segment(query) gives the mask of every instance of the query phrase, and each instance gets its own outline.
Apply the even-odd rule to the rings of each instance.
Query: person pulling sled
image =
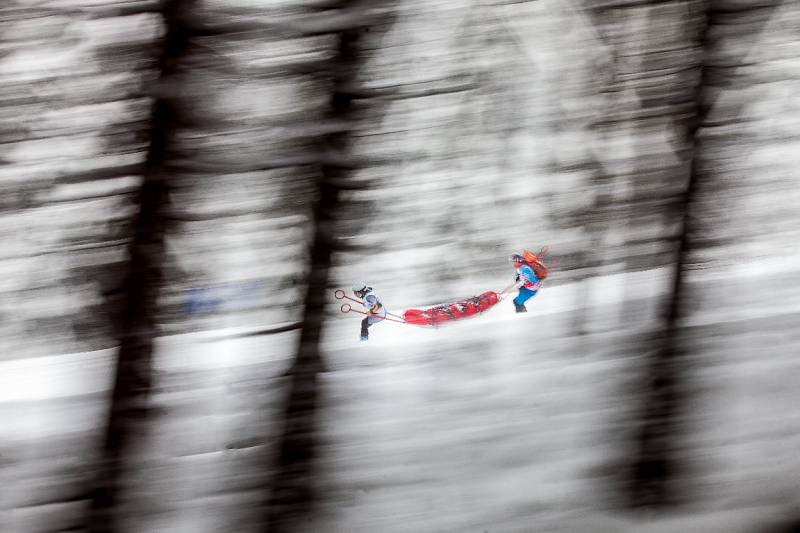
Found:
[[[368,286],[362,282],[355,282],[352,288],[354,295],[362,301],[362,303],[369,313],[361,322],[360,341],[367,341],[369,337],[369,333],[368,328],[378,322],[385,320],[387,312],[379,296],[374,292],[373,288]]]
[[[542,261],[540,257],[528,250],[524,250],[522,254],[515,253],[511,255],[510,259],[516,271],[516,276],[515,281],[520,284],[518,291],[518,295],[512,300],[517,313],[528,312],[525,303],[537,294],[542,282],[547,276],[547,268]]]

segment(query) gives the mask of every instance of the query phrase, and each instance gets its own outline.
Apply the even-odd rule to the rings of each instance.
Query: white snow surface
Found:
[[[309,520],[306,531],[591,531],[592,517],[608,525],[610,531],[645,531],[639,521],[602,514],[609,501],[602,472],[629,451],[630,437],[620,424],[635,415],[636,404],[626,394],[642,363],[625,354],[625,339],[647,329],[670,282],[667,270],[652,270],[545,287],[528,305],[529,313],[515,314],[509,295],[487,313],[432,329],[388,322],[372,327],[369,342],[358,342],[359,316],[340,313],[334,296],[322,335],[326,370],[319,375],[319,469],[314,480],[321,496],[319,513]],[[154,468],[139,471],[133,497],[144,510],[154,498],[171,512],[140,515],[130,526],[130,531],[212,531],[230,527],[225,518],[245,500],[218,498],[215,486],[254,474],[243,465],[278,432],[287,383],[282,377],[297,350],[298,331],[266,336],[247,336],[248,328],[225,329],[157,338],[153,404],[165,410],[153,423],[152,434],[142,435],[139,452]],[[710,392],[697,401],[698,434],[692,440],[697,458],[712,453],[715,461],[697,474],[706,481],[703,504],[708,512],[763,503],[764,494],[778,494],[789,487],[800,471],[790,433],[781,433],[770,411],[774,405],[790,406],[796,397],[791,387],[769,386],[771,397],[747,380],[781,381],[712,354],[707,361],[722,370],[699,373]],[[50,453],[44,443],[70,435],[97,431],[105,421],[107,403],[102,399],[112,385],[115,349],[0,362],[0,440],[11,449],[26,449],[16,477],[25,478]],[[648,303],[625,331],[619,327],[620,304],[631,297]],[[587,302],[588,337],[574,337],[572,320],[580,304]],[[781,464],[763,464],[759,450],[768,450]],[[229,444],[252,438],[255,444],[229,450]],[[773,357],[760,364],[785,369],[785,364]],[[465,297],[487,290],[487,286],[466,288]],[[391,310],[392,295],[391,289],[381,294]],[[705,434],[710,419],[719,433]],[[197,516],[215,516],[206,523]]]

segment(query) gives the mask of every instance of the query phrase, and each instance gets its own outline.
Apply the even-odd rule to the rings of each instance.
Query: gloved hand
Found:
[[[371,307],[370,310],[371,313],[376,314],[380,311],[381,307],[382,307],[380,303],[377,303]]]
[[[521,279],[520,274],[516,274],[515,281],[516,282],[520,282]]]

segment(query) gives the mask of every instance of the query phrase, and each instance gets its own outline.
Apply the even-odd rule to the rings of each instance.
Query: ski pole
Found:
[[[359,304],[363,306],[363,301],[347,296],[346,295],[345,291],[341,290],[342,289],[338,289],[334,292],[334,296],[338,299],[346,299],[354,302]],[[404,321],[403,317],[389,312],[387,310],[387,315],[391,316]]]
[[[343,304],[340,308],[341,312],[345,313],[352,312],[368,316],[372,316],[384,320],[401,323],[407,323],[403,320],[399,320],[392,318],[387,317],[382,317],[366,312],[357,310],[352,308],[351,304]]]

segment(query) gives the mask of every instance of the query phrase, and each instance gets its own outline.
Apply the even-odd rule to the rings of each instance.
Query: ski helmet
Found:
[[[352,287],[352,291],[355,293],[363,292],[367,289],[367,285],[360,281],[358,281],[353,283]]]

